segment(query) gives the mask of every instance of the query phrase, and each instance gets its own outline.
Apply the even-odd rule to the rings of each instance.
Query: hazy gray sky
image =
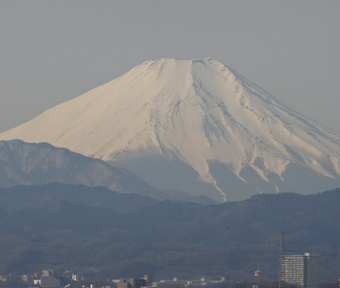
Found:
[[[181,1],[82,1],[0,1],[0,133],[32,118],[48,108],[77,96],[98,85],[113,79],[149,58],[170,57],[198,59],[210,56],[233,68],[279,98],[288,105],[340,133],[340,95],[338,86],[340,82],[340,1],[239,1]]]

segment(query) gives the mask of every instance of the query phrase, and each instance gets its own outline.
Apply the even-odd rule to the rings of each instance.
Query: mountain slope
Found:
[[[140,210],[154,204],[158,201],[149,197],[142,196],[135,194],[117,193],[105,187],[91,187],[83,185],[74,185],[58,183],[51,183],[39,186],[35,185],[17,186],[6,188],[0,188],[0,200],[1,206],[12,212],[27,209],[36,209],[50,206],[62,201],[90,207],[105,208],[109,208],[117,212],[124,213],[129,213]]]
[[[74,151],[122,165],[131,169],[141,165],[142,169],[131,171],[146,173],[141,176],[148,181],[161,178],[154,175],[159,171],[149,164],[153,156],[166,162],[181,162],[187,171],[191,169],[190,178],[198,178],[204,183],[208,183],[226,199],[245,198],[256,193],[293,190],[300,191],[315,191],[332,187],[340,183],[340,137],[287,107],[271,95],[235,71],[213,59],[209,58],[204,60],[159,59],[146,61],[115,80],[94,89],[72,100],[52,108],[30,121],[0,135],[0,139],[21,139],[31,142],[45,141],[61,147],[66,147]],[[186,190],[194,194],[198,192],[197,187],[192,186]],[[168,175],[177,172],[170,166]],[[180,189],[180,187],[171,187],[167,186],[163,189]],[[201,190],[211,193],[205,185]],[[307,179],[298,179],[312,175]]]
[[[138,211],[123,214],[106,207],[94,205],[91,201],[78,203],[65,201],[59,202],[56,196],[40,205],[31,200],[28,205],[17,204],[9,188],[1,192],[0,213],[0,256],[2,260],[2,272],[9,273],[15,271],[22,274],[41,270],[41,263],[50,263],[50,269],[64,271],[77,271],[83,275],[86,270],[92,272],[92,277],[97,277],[103,273],[107,277],[121,278],[125,275],[142,275],[146,271],[160,279],[177,277],[182,279],[202,277],[224,277],[231,279],[253,281],[256,267],[261,266],[261,280],[276,280],[278,276],[279,244],[282,230],[286,233],[287,247],[287,254],[316,253],[320,254],[320,281],[335,281],[339,275],[340,253],[340,189],[314,195],[299,195],[291,193],[283,193],[279,195],[258,195],[244,201],[227,203],[211,206],[205,206],[192,203],[173,203],[169,201],[157,202]],[[19,210],[9,211],[2,209],[2,204],[11,202]],[[79,193],[70,191],[70,200]],[[51,193],[44,191],[43,195],[50,197]],[[88,195],[97,192],[88,190]],[[42,194],[37,190],[36,198]]]
[[[143,180],[134,174],[124,169],[118,168],[114,168],[102,160],[90,158],[63,148],[58,148],[46,143],[34,144],[26,143],[20,140],[13,140],[11,141],[0,141],[0,187],[9,187],[19,185],[40,185],[52,182],[58,182],[72,184],[81,184],[91,186],[105,186],[115,191],[122,193],[133,193],[163,199],[162,192],[149,185]]]

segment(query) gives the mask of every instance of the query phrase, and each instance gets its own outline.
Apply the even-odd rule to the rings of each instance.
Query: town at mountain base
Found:
[[[168,200],[160,202],[133,194],[117,194],[105,188],[80,186],[53,183],[42,186],[22,186],[0,189],[0,256],[2,260],[1,273],[32,273],[48,268],[58,271],[76,271],[80,274],[89,275],[95,271],[95,277],[119,277],[150,274],[160,279],[209,277],[248,280],[253,282],[253,272],[260,266],[262,281],[276,281],[278,276],[281,234],[285,232],[287,254],[301,254],[308,252],[319,255],[320,259],[319,275],[321,284],[338,280],[340,256],[340,189],[313,195],[301,195],[290,193],[282,193],[278,195],[258,195],[244,201],[205,206],[193,203],[174,203]]]

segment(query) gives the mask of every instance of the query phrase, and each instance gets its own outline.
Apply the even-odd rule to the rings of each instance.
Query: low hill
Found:
[[[117,212],[124,213],[130,213],[152,205],[158,202],[158,201],[152,198],[135,194],[124,194],[115,192],[105,187],[91,187],[83,185],[74,185],[58,183],[51,183],[40,186],[35,185],[23,186],[16,186],[8,188],[0,188],[0,205],[10,212],[14,212],[26,209],[34,209],[45,208],[60,202],[66,202],[89,207],[104,208],[108,208]]]
[[[92,201],[77,201],[75,196],[52,197],[41,206],[27,201],[28,205],[18,204],[15,208],[1,191],[0,218],[0,256],[3,261],[3,271],[9,272],[14,270],[28,273],[44,268],[76,270],[85,275],[90,268],[95,270],[97,276],[118,277],[126,276],[137,277],[146,273],[154,275],[158,278],[169,277],[190,278],[206,276],[226,277],[230,279],[253,280],[253,271],[259,266],[262,272],[262,280],[276,280],[278,272],[279,243],[281,232],[285,232],[287,241],[287,253],[297,254],[307,252],[320,254],[320,273],[322,281],[337,281],[340,264],[340,189],[313,195],[299,195],[291,193],[284,193],[276,195],[258,195],[244,201],[205,206],[193,203],[174,203],[170,201],[148,203],[130,211],[120,211],[110,204],[108,200],[100,201],[101,194],[93,190],[85,192],[98,196],[97,204],[93,205]],[[134,203],[142,203],[140,199]]]

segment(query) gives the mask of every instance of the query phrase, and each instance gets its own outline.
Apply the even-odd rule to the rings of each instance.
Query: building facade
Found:
[[[309,253],[305,253],[304,255],[286,255],[280,260],[283,261],[281,266],[280,277],[282,282],[300,287],[316,288],[319,283],[319,276],[318,278],[319,271],[318,266],[319,258],[317,255],[313,255]]]

